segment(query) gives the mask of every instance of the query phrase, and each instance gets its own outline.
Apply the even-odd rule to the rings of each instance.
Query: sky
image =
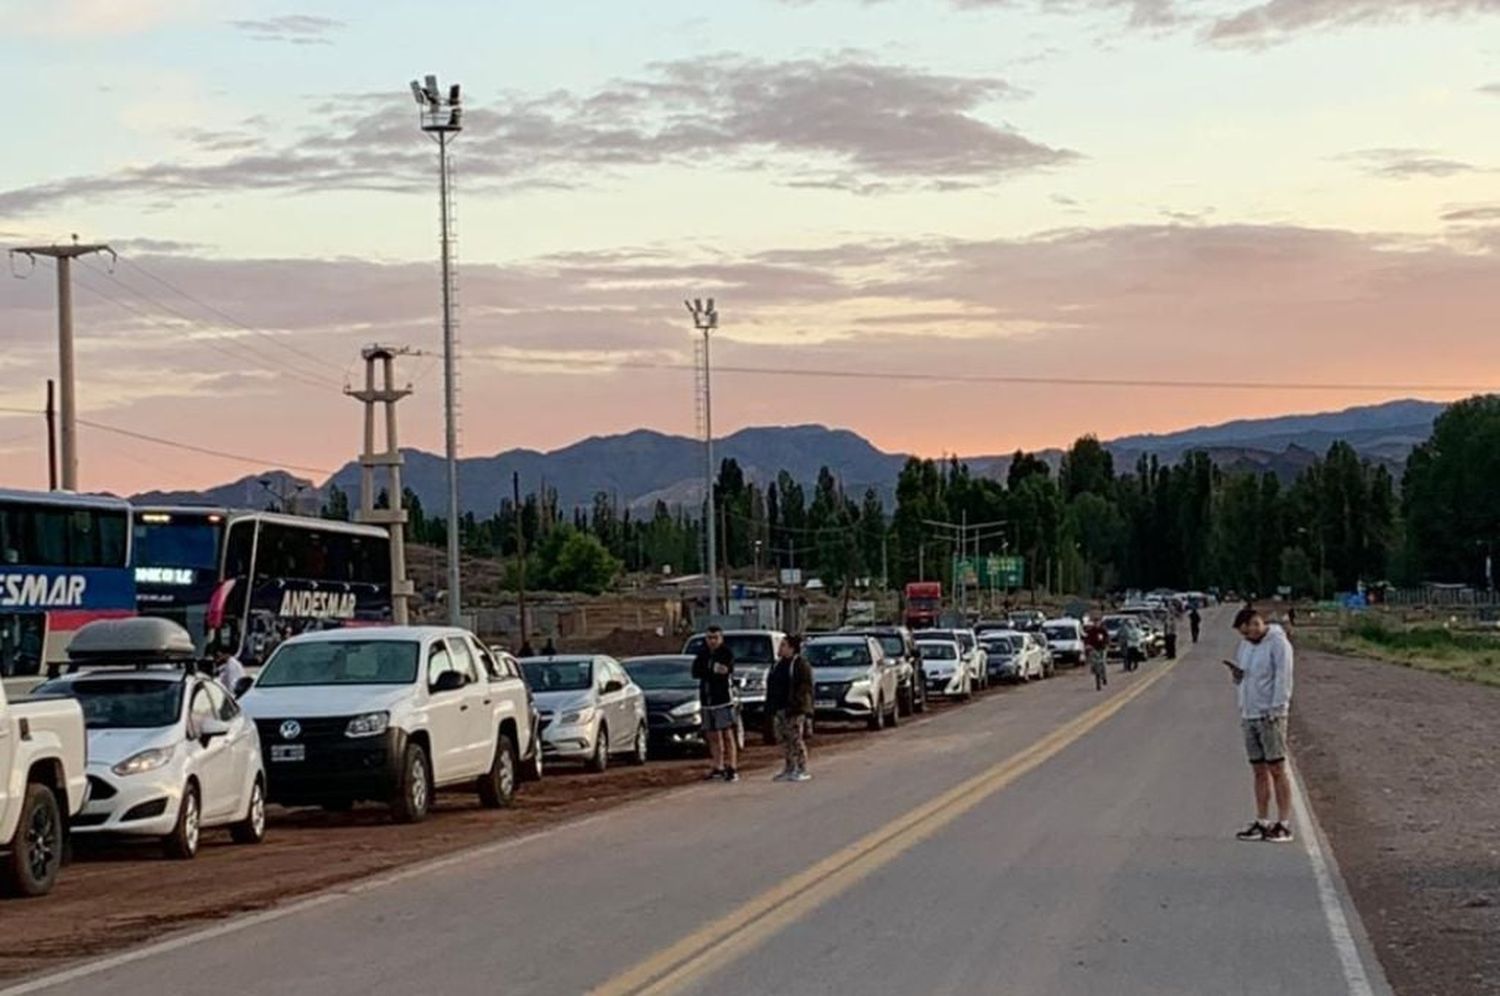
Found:
[[[275,465],[319,479],[358,454],[361,411],[342,389],[363,376],[358,350],[371,342],[410,347],[398,373],[415,391],[401,406],[401,444],[440,451],[443,439],[436,146],[420,130],[408,80],[431,73],[463,87],[466,126],[454,144],[462,453],[552,447],[641,427],[695,433],[694,336],[683,298],[714,296],[721,320],[712,342],[715,431],[809,421],[856,430],[887,451],[991,453],[1272,414],[1326,410],[1406,396],[1449,399],[1500,386],[1500,70],[1498,0],[910,0],[566,0],[432,4],[221,0],[0,0],[0,82],[11,94],[0,174],[0,248],[78,240],[114,248],[74,266],[82,488],[122,492],[215,484]],[[0,289],[0,486],[45,486],[44,384],[58,369],[53,264],[13,255]]]

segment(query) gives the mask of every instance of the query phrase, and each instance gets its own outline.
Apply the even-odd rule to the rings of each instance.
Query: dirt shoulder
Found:
[[[1297,764],[1356,904],[1396,993],[1406,996],[1493,996],[1500,993],[1500,688],[1488,688],[1393,664],[1305,649],[1299,656],[1292,731]]]

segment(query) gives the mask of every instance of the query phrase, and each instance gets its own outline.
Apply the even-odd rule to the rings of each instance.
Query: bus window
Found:
[[[225,579],[240,578],[248,578],[250,571],[254,545],[255,522],[253,520],[231,524],[225,546],[225,558],[223,575]]]

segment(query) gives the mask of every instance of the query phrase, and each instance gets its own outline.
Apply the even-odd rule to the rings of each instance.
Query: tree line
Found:
[[[1481,396],[1453,405],[1438,419],[1431,438],[1412,452],[1399,482],[1385,464],[1363,458],[1348,443],[1336,442],[1285,485],[1275,474],[1223,469],[1200,451],[1169,464],[1146,456],[1123,468],[1095,436],[1084,436],[1067,449],[1056,469],[1035,454],[1017,451],[1003,480],[975,474],[960,460],[909,459],[896,480],[891,503],[874,486],[849,490],[829,467],[807,484],[784,471],[768,482],[752,481],[733,458],[722,461],[713,497],[721,566],[737,577],[770,579],[779,568],[797,567],[836,590],[866,583],[896,587],[913,580],[951,581],[954,554],[1007,554],[1024,559],[1027,587],[1092,596],[1125,588],[1216,588],[1266,596],[1285,586],[1299,595],[1325,594],[1386,581],[1410,585],[1425,580],[1484,583],[1483,565],[1500,525],[1500,397]],[[626,508],[602,490],[587,504],[564,510],[554,488],[526,494],[519,507],[505,496],[488,518],[465,513],[459,527],[466,554],[506,560],[513,574],[524,543],[529,587],[601,592],[625,572],[702,572],[704,540],[702,510],[657,502],[648,510]],[[415,493],[406,492],[410,541],[442,546],[448,534],[444,519],[427,515]],[[934,523],[994,523],[959,552],[953,529]],[[322,514],[347,519],[348,497],[331,487]]]

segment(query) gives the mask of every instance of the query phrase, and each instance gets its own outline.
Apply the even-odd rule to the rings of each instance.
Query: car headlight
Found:
[[[175,746],[143,750],[114,765],[111,770],[117,775],[126,776],[154,771],[166,765],[172,758],[175,752]]]
[[[857,679],[851,682],[849,687],[851,691],[867,691],[873,686],[870,678],[866,677]]]
[[[563,713],[559,720],[559,725],[566,726],[588,724],[594,717],[594,707],[586,707],[579,710]]]
[[[356,716],[349,721],[345,731],[345,736],[351,738],[361,738],[381,735],[388,729],[390,714],[385,711],[379,711]]]
[[[701,703],[696,700],[691,700],[686,702],[682,703],[670,710],[669,714],[670,716],[683,718],[699,714],[701,711]]]

